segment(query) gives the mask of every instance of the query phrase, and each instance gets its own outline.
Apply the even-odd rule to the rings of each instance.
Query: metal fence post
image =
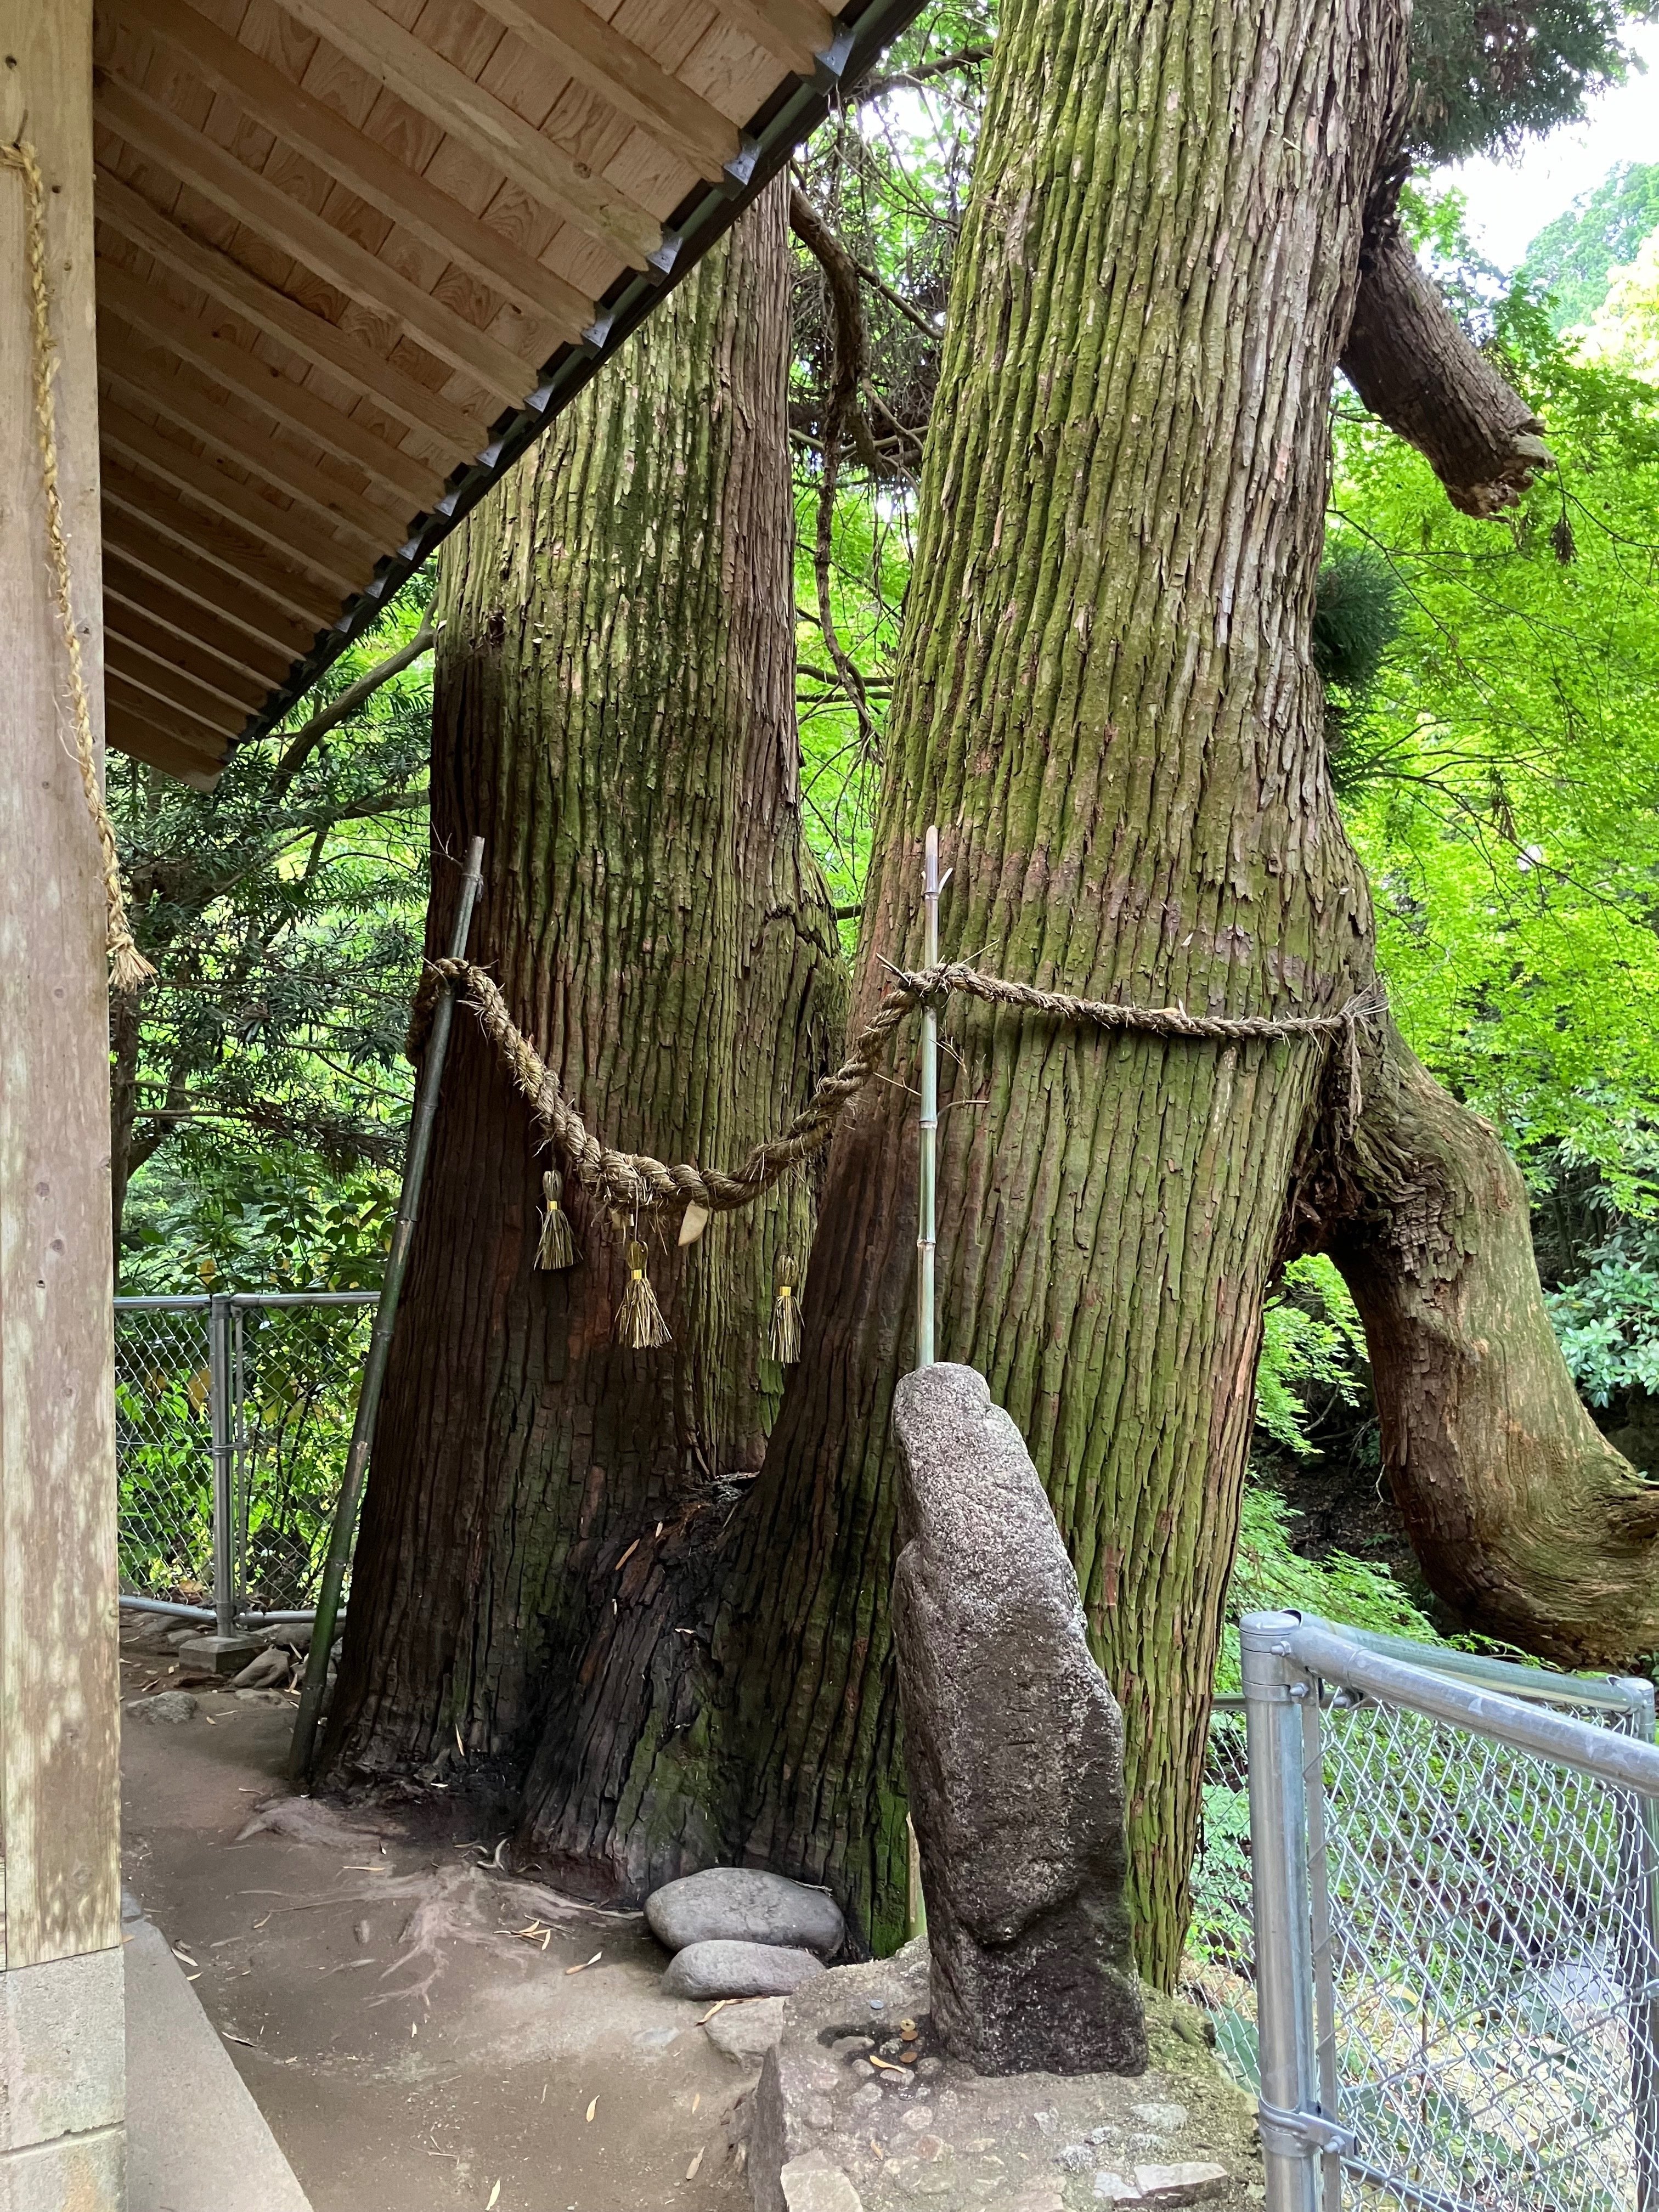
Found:
[[[1260,2081],[1259,2112],[1266,2181],[1266,2212],[1318,2212],[1316,2141],[1305,2127],[1318,2102],[1304,1765],[1303,1703],[1313,1692],[1310,1679],[1291,1657],[1286,1635],[1299,1625],[1292,1613],[1251,1613],[1240,1622],[1241,1652],[1247,1723]]]
[[[212,1462],[212,1522],[213,1599],[217,1638],[234,1638],[237,1611],[234,1565],[234,1516],[229,1329],[231,1306],[228,1295],[216,1294],[210,1298],[209,1311],[209,1358],[210,1446]]]
[[[1659,2212],[1659,1817],[1653,1799],[1620,1795],[1621,1866],[1628,1893],[1628,1921],[1621,1966],[1629,1996],[1629,2043],[1635,2143],[1636,2212]],[[1650,1745],[1656,1737],[1656,1696],[1651,1680],[1628,1677],[1619,1685],[1632,1695],[1628,1729]]]

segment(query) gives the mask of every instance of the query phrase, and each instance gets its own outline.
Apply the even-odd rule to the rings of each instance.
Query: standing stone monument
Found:
[[[918,1839],[928,1920],[933,2021],[948,2054],[982,2074],[1139,2072],[1147,2065],[1146,2036],[1124,1894],[1127,1857],[1121,1711],[1087,1648],[1077,1579],[1020,1434],[972,1369],[940,1364],[912,1372],[897,1387],[894,1417],[901,1457],[900,1539],[892,1608],[911,1814]]]

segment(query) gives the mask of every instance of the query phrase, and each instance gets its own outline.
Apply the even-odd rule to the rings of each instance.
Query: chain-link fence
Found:
[[[121,1298],[114,1302],[119,1559],[123,1595],[225,1613],[302,1611],[313,1604],[343,1468],[376,1297],[371,1291]]]
[[[1346,1632],[1286,1615],[1254,1615],[1244,1623],[1249,1741],[1236,1714],[1218,1716],[1212,1746],[1188,1975],[1215,2014],[1222,2054],[1260,2095],[1270,2212],[1336,2212],[1342,2204],[1476,2212],[1659,2212],[1659,1861],[1654,1822],[1659,1779],[1650,1683],[1565,1677]]]

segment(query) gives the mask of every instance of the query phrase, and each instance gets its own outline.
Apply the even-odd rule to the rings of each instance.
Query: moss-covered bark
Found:
[[[433,731],[434,948],[447,938],[457,855],[482,832],[486,878],[471,944],[593,1124],[615,1140],[675,1158],[734,1158],[793,1111],[840,1042],[846,994],[826,894],[801,842],[793,702],[793,526],[784,415],[788,284],[786,197],[771,191],[445,550]],[[563,1274],[535,1271],[542,1169],[523,1105],[465,1015],[458,1018],[427,1188],[374,1455],[327,1765],[336,1778],[428,1761],[454,1749],[513,1772],[580,1702],[580,1665],[604,1672],[618,1599],[761,1457],[781,1376],[763,1356],[775,1255],[811,1238],[811,1191],[796,1183],[747,1214],[724,1217],[684,1253],[651,1237],[650,1272],[675,1337],[670,1353],[623,1352],[611,1333],[623,1275],[617,1226],[568,1191],[584,1264]],[[666,1832],[645,1854],[659,1872],[683,1846]]]
[[[952,876],[943,907],[944,950],[1006,975],[1093,995],[1218,1011],[1329,1010],[1370,973],[1367,896],[1331,802],[1307,641],[1326,490],[1328,393],[1352,301],[1363,206],[1403,58],[1404,14],[1392,7],[1317,0],[1241,11],[1165,0],[1127,15],[1110,0],[1017,0],[1004,18],[953,295],[854,997],[867,1013],[890,963],[918,964],[921,830],[939,820]],[[1077,1565],[1095,1644],[1126,1711],[1136,1914],[1149,1972],[1171,1976],[1183,1922],[1203,1728],[1251,1424],[1253,1362],[1290,1179],[1317,1105],[1326,1048],[1110,1042],[952,1004],[940,1136],[939,1356],[977,1366],[1026,1437]],[[885,1605],[893,1534],[888,1414],[894,1378],[909,1358],[915,1133],[908,1091],[879,1089],[836,1140],[805,1295],[806,1354],[697,1626],[708,1641],[704,1696],[721,1711],[696,1753],[729,1849],[834,1886],[878,1948],[900,1931],[905,1850]],[[539,1802],[533,1778],[526,1838],[558,1856],[568,1829],[556,1790]],[[675,1796],[674,1745],[655,1745],[647,1788]]]

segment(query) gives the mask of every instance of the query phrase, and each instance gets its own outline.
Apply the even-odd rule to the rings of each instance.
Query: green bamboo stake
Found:
[[[312,1766],[343,1581],[352,1554],[358,1510],[430,1145],[453,1019],[454,988],[447,984],[437,995],[412,1118],[392,1243],[360,1390],[349,1449],[318,1601],[302,1691],[289,1759],[289,1778],[301,1783]],[[464,957],[474,905],[480,889],[483,839],[473,838],[448,948],[451,959]]]

